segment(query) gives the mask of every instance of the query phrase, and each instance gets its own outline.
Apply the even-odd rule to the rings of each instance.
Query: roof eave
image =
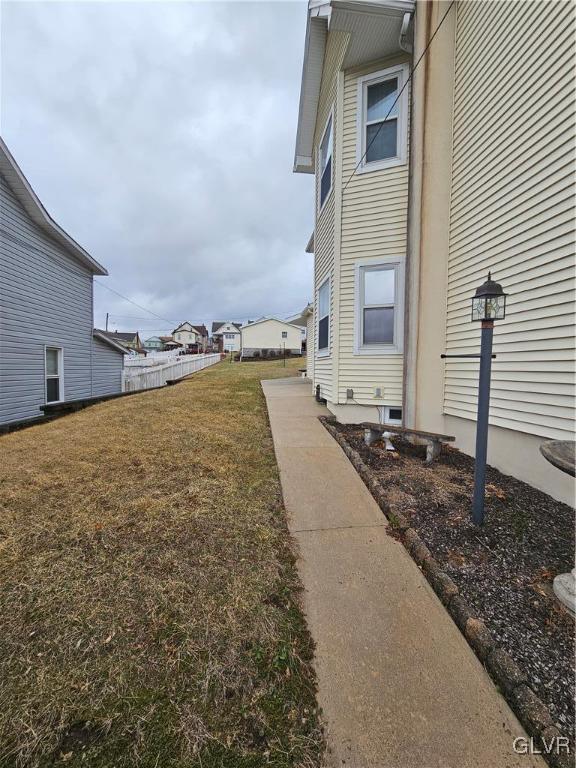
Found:
[[[123,354],[127,354],[129,350],[98,330],[94,328],[93,333],[93,337],[96,338],[112,347]]]
[[[359,14],[368,13],[372,15],[379,15],[413,13],[416,0],[330,0],[309,0],[309,4],[301,84],[295,155],[293,170],[297,173],[314,173],[314,155],[313,138],[320,93],[325,48],[332,10],[344,10]]]
[[[64,247],[66,251],[87,267],[95,275],[107,276],[109,272],[87,252],[54,221],[44,207],[16,162],[2,138],[0,138],[0,169],[5,177],[7,183],[14,193],[19,201],[33,221]]]
[[[301,173],[314,173],[314,169],[311,143],[308,134],[313,133],[314,127],[311,122],[315,117],[320,91],[324,54],[330,10],[330,2],[318,2],[318,0],[310,0],[308,10],[304,54],[302,72],[294,167],[294,172]]]

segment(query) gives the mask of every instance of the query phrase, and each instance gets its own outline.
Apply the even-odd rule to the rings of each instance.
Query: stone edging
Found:
[[[555,725],[548,708],[529,686],[529,682],[525,673],[505,650],[499,648],[483,621],[477,617],[461,595],[456,584],[442,569],[420,537],[415,529],[411,528],[405,516],[392,510],[386,499],[385,490],[356,450],[349,444],[333,425],[335,419],[320,415],[319,420],[338,443],[358,473],[394,529],[399,532],[402,543],[419,566],[429,582],[472,648],[531,737],[541,746],[544,739],[549,745],[552,738],[564,736]],[[560,755],[550,754],[542,755],[553,768],[573,768],[573,758],[563,751]]]

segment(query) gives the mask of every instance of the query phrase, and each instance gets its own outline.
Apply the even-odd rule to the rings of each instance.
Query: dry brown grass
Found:
[[[298,585],[286,527],[272,443],[259,379],[293,374],[301,363],[297,360],[281,363],[220,365],[173,387],[99,404],[79,413],[0,438],[0,765],[5,766],[196,766],[317,766],[322,743],[315,703],[310,641],[297,603]]]

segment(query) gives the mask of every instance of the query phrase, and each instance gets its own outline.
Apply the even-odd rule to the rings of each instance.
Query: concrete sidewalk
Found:
[[[316,669],[329,749],[327,765],[354,768],[540,768],[546,764],[538,757],[514,754],[513,739],[525,733],[418,568],[401,544],[387,534],[384,516],[343,452],[316,418],[328,411],[313,400],[310,382],[299,378],[263,381],[290,530],[299,547],[299,571],[305,589],[304,608],[316,646]]]

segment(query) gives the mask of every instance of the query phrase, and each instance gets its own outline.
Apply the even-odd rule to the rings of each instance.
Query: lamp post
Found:
[[[485,484],[488,430],[493,331],[494,320],[501,320],[505,318],[506,297],[501,285],[493,281],[489,271],[487,280],[477,289],[472,300],[472,322],[481,322],[481,344],[477,423],[473,507],[472,517],[475,524],[479,526],[483,525],[484,515]]]

